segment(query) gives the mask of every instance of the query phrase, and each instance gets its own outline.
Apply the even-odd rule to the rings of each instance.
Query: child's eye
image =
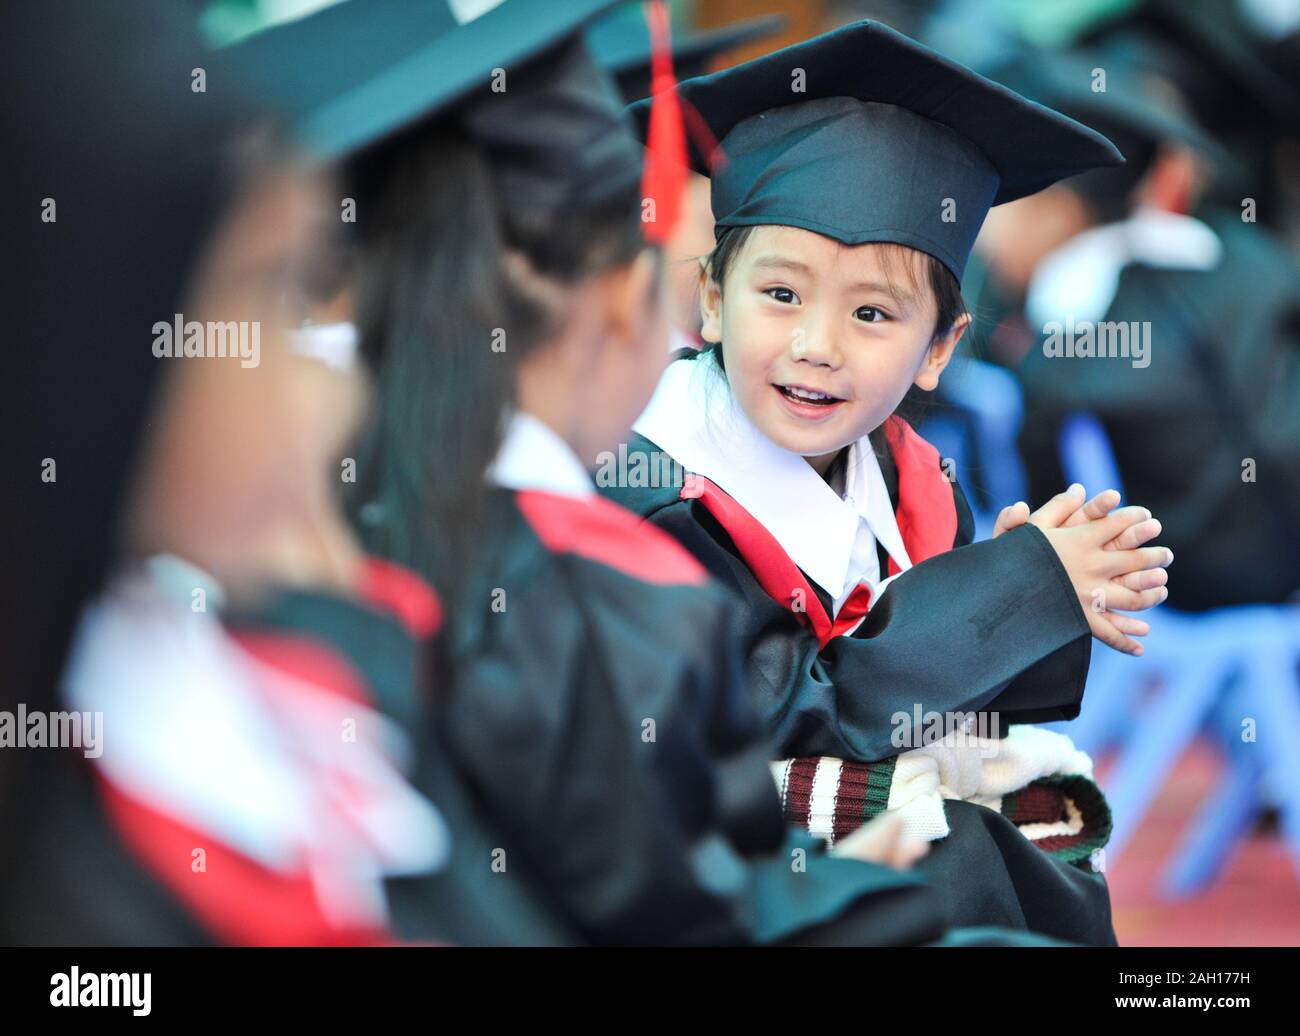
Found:
[[[784,287],[775,287],[766,289],[762,292],[776,301],[787,304],[799,304],[799,299],[796,293],[791,289]]]
[[[870,323],[879,322],[887,319],[887,315],[881,310],[872,306],[861,306],[854,313],[855,319]]]

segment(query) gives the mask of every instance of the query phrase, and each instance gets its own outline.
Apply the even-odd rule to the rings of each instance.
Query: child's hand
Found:
[[[865,862],[874,863],[900,870],[907,869],[929,853],[929,842],[904,832],[902,817],[895,813],[883,813],[837,842],[830,851],[830,855],[855,859]]]
[[[1038,527],[1072,527],[1104,517],[1114,509],[1120,500],[1120,494],[1114,489],[1104,490],[1082,506],[1077,506],[1084,495],[1084,488],[1076,483],[1031,515],[1027,504],[1020,502],[1003,509],[995,523],[994,537],[1026,523],[1032,518]],[[1114,629],[1102,640],[1118,650],[1139,656],[1142,652],[1141,647],[1129,638],[1149,634],[1149,625],[1143,621],[1115,612],[1103,611],[1100,616]],[[1116,537],[1103,546],[1108,550],[1135,550],[1160,533],[1160,522],[1143,513],[1144,517],[1130,525]],[[1162,566],[1117,577],[1114,581],[1120,588],[1141,592],[1163,587],[1167,582],[1167,572]]]
[[[1144,610],[1162,602],[1167,596],[1165,567],[1173,561],[1173,553],[1166,548],[1141,546],[1159,533],[1160,525],[1145,508],[1131,506],[1118,509],[1104,517],[1072,525],[1052,525],[1066,507],[1058,496],[1029,520],[1040,528],[1057,553],[1084,608],[1093,635],[1116,650],[1135,655],[1143,654],[1141,646],[1131,637],[1146,635],[1150,627],[1140,620],[1113,612],[1117,608],[1126,611]]]
[[[1071,526],[1106,516],[1119,504],[1120,493],[1112,488],[1103,491],[1083,505],[1079,506],[1084,494],[1084,488],[1076,483],[1063,493],[1059,494],[1032,515],[1040,526],[1050,525],[1054,527]],[[1029,506],[1024,501],[1020,501],[1001,510],[995,522],[992,539],[1024,524],[1032,518]],[[1133,543],[1122,548],[1127,549],[1140,544]]]

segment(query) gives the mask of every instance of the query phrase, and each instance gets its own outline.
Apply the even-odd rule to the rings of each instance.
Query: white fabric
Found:
[[[536,490],[574,497],[591,497],[595,492],[591,476],[569,444],[544,422],[531,414],[520,411],[510,415],[501,448],[487,473],[488,480],[500,486],[516,490]]]
[[[287,336],[291,351],[301,356],[317,360],[336,370],[347,372],[356,368],[359,344],[359,335],[355,326],[350,321],[318,325],[310,325],[289,331]]]
[[[1128,266],[1137,263],[1158,268],[1208,270],[1215,268],[1223,256],[1222,242],[1209,226],[1191,217],[1148,208],[1139,208],[1129,219],[1084,231],[1066,242],[1039,263],[1027,289],[1025,312],[1031,325],[1037,326],[1071,317],[1076,321],[1098,321],[1104,318],[1116,295],[1121,272]]]
[[[1062,775],[1092,776],[1092,760],[1065,735],[1033,725],[1012,725],[1004,739],[980,737],[957,730],[933,744],[898,755],[887,810],[902,815],[906,832],[929,841],[944,837],[949,833],[943,807],[944,799],[962,799],[999,811],[1003,795],[1022,789],[1037,779]]]
[[[339,922],[384,920],[383,876],[422,873],[441,867],[448,853],[449,837],[437,810],[407,784],[395,764],[411,752],[403,733],[383,715],[347,697],[322,691],[252,657],[229,638],[212,614],[192,611],[188,597],[155,586],[146,575],[120,576],[83,616],[62,686],[66,702],[77,710],[103,713],[105,750],[96,763],[106,778],[128,796],[204,833],[270,870],[311,875],[322,910]],[[344,740],[345,722],[355,724],[355,740]]]
[[[668,366],[647,409],[633,428],[676,460],[686,471],[706,477],[728,493],[772,534],[796,565],[834,599],[836,612],[860,582],[873,588],[873,604],[890,580],[881,578],[876,547],[878,539],[903,572],[911,567],[877,459],[866,436],[850,448],[845,497],[841,498],[801,455],[780,448],[760,432],[736,404],[724,376],[711,356],[676,361]]]
[[[1069,775],[1092,776],[1092,762],[1067,736],[1032,725],[1013,725],[1004,739],[986,738],[959,731],[925,747],[898,755],[885,812],[900,815],[905,835],[928,841],[942,839],[950,833],[943,806],[945,799],[964,799],[1000,812],[1002,797],[1045,777]],[[839,758],[819,757],[814,774],[809,805],[808,826],[810,833],[831,841],[837,794],[844,764]],[[1052,824],[1026,825],[1020,829],[1030,839],[1078,832],[1083,819],[1072,803],[1070,819]],[[784,802],[787,792],[785,785],[793,759],[771,762],[772,774]]]

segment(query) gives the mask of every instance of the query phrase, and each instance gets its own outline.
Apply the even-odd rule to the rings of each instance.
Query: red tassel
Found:
[[[684,123],[672,65],[670,16],[665,0],[650,0],[645,6],[652,47],[651,109],[647,138],[647,152],[642,184],[642,197],[654,203],[653,218],[643,222],[646,241],[663,246],[669,240],[681,216],[688,169]]]

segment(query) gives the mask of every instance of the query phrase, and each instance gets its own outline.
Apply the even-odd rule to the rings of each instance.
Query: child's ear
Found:
[[[970,313],[964,313],[954,324],[947,334],[933,341],[928,349],[920,370],[913,381],[916,386],[926,391],[932,391],[937,387],[941,374],[951,360],[957,345],[972,319]]]
[[[721,311],[722,307],[721,288],[710,275],[706,264],[701,260],[699,278],[699,298],[701,317],[700,336],[705,343],[720,343],[722,338]]]

